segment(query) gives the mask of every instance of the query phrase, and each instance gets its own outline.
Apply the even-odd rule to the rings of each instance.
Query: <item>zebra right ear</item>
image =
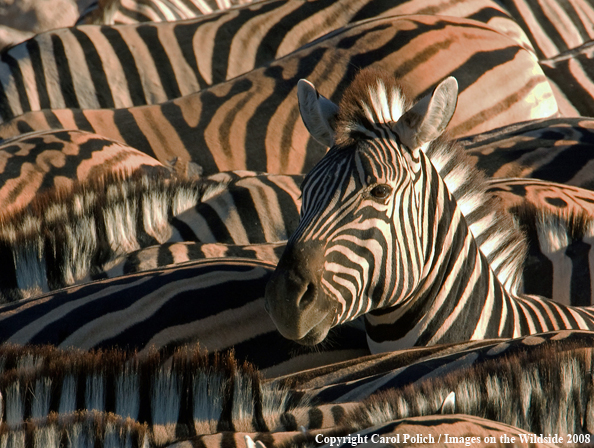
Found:
[[[335,134],[334,126],[335,118],[339,109],[336,104],[319,94],[314,85],[305,79],[300,79],[298,83],[297,93],[300,112],[303,121],[310,134],[319,142],[324,145],[329,147],[333,146]]]

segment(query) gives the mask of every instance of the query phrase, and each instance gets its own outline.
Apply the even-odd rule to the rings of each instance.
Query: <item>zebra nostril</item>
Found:
[[[303,310],[308,307],[313,303],[316,298],[317,294],[316,289],[317,291],[315,284],[310,282],[298,303],[298,309]]]

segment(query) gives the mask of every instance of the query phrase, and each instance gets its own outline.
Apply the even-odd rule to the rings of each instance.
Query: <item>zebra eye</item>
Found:
[[[390,186],[385,184],[381,184],[376,186],[370,191],[371,196],[376,199],[386,199],[390,194],[392,190]]]

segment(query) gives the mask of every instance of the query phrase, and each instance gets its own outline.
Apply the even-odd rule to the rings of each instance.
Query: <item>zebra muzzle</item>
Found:
[[[335,314],[335,307],[326,295],[321,286],[322,269],[324,262],[321,244],[310,244],[305,247],[301,244],[287,246],[276,269],[267,285],[265,296],[267,310],[280,333],[285,337],[305,345],[313,345],[319,343],[325,338],[333,323]]]

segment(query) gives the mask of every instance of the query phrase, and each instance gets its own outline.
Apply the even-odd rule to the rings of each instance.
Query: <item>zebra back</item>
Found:
[[[196,93],[163,104],[112,110],[49,110],[27,113],[0,126],[0,138],[7,138],[31,130],[66,127],[92,131],[123,142],[165,162],[176,156],[183,160],[190,159],[204,168],[205,174],[237,169],[245,169],[292,174],[308,171],[327,149],[307,136],[299,117],[295,93],[299,78],[305,76],[320,84],[321,90],[332,98],[341,96],[360,66],[384,67],[395,73],[410,90],[411,97],[421,96],[444,76],[453,73],[460,77],[461,87],[458,110],[449,127],[452,136],[457,137],[522,120],[552,116],[557,109],[550,87],[530,52],[478,22],[437,16],[405,16],[368,20],[342,29],[262,68]],[[537,97],[539,101],[524,101],[528,97]],[[489,101],[476,101],[479,97]]]

